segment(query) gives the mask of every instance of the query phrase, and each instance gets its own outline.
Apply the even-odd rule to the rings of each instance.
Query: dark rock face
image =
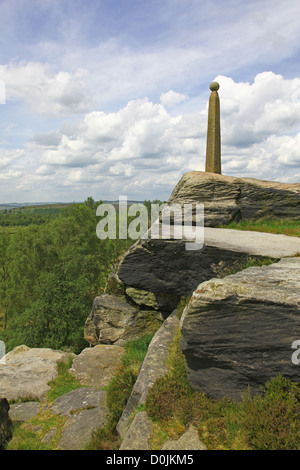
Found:
[[[188,376],[193,388],[202,391],[215,398],[228,397],[239,400],[249,385],[251,392],[256,393],[264,383],[279,374],[300,383],[300,366],[292,363],[292,343],[300,338],[300,306],[299,302],[300,282],[300,258],[287,258],[269,266],[249,268],[234,275],[230,275],[223,279],[213,279],[198,286],[182,318],[182,337],[181,346],[187,362]]]
[[[119,267],[118,276],[126,286],[136,287],[135,288],[148,290],[157,294],[162,293],[168,294],[173,296],[178,300],[180,296],[189,296],[200,283],[213,277],[217,277],[226,274],[229,268],[241,266],[244,264],[248,256],[246,252],[237,252],[205,245],[202,250],[186,251],[185,246],[185,242],[180,240],[142,240],[134,244],[132,248],[128,250]]]
[[[8,402],[6,398],[0,398],[0,449],[2,448],[4,444],[10,440],[11,440],[12,436],[12,422],[9,416],[9,407],[10,409]]]
[[[219,224],[227,224],[235,220],[268,218],[299,220],[300,206],[300,184],[293,184],[273,182],[249,178],[240,178],[197,171],[195,171],[184,174],[174,189],[168,201],[169,204],[200,203],[204,203],[205,226],[214,227]]]

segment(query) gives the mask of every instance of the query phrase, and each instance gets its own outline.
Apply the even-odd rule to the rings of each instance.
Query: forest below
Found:
[[[6,352],[23,343],[29,347],[47,347],[57,349],[68,349],[78,354],[87,344],[83,335],[84,324],[92,306],[93,298],[103,292],[108,274],[121,255],[134,241],[129,239],[98,239],[95,229],[100,218],[96,216],[96,207],[101,204],[90,197],[84,202],[58,206],[27,208],[0,212],[0,340],[5,342]]]

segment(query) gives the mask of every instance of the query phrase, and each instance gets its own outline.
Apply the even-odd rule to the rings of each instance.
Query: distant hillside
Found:
[[[51,202],[47,203],[41,202],[33,203],[29,202],[21,203],[13,202],[11,203],[0,203],[0,211],[7,210],[17,209],[21,209],[36,208],[36,206],[43,207],[50,207],[48,206],[55,207],[63,207],[67,205],[69,203]]]

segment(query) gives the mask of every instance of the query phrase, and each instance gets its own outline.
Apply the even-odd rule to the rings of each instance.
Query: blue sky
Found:
[[[298,0],[277,1],[225,0],[86,0],[1,0],[0,63],[0,202],[79,201],[91,196],[97,199],[117,199],[119,195],[126,195],[130,199],[167,199],[183,173],[193,170],[204,170],[209,83],[216,79],[220,84],[222,147],[222,172],[228,175],[300,183],[300,5]]]

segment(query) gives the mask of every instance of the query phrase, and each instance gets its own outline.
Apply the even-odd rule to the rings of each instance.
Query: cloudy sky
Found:
[[[209,85],[214,79],[220,83],[222,150],[222,172],[227,175],[251,177],[286,182],[300,182],[300,0],[122,0],[0,0],[1,29],[0,34],[0,112],[0,202],[81,201],[91,196],[95,199],[118,199],[119,195],[126,195],[130,199],[167,199],[183,173],[193,170],[204,170]]]

